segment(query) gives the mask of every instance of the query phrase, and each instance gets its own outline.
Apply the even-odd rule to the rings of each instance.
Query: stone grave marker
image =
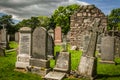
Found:
[[[87,51],[88,45],[90,41],[90,34],[87,34],[83,36],[83,53]]]
[[[18,42],[19,42],[19,32],[16,32],[15,35],[15,41]]]
[[[102,38],[101,49],[101,61],[100,62],[110,63],[114,63],[114,59],[115,49],[115,38],[111,36],[105,36]]]
[[[48,35],[46,29],[42,27],[38,27],[34,30],[33,34],[32,43],[32,53],[30,61],[31,71],[31,72],[36,73],[42,76],[45,76],[48,72],[50,68],[49,69],[50,65],[50,61],[48,60],[47,60],[48,46],[47,44],[48,40]],[[33,68],[31,67],[34,66]]]
[[[55,40],[54,39],[55,45],[61,45],[62,40],[62,36],[61,27],[56,27],[55,29],[55,33],[54,36],[55,34],[54,38]]]
[[[5,27],[4,29],[1,29],[1,42],[0,43],[3,48],[6,48],[7,44],[6,36],[7,36]]]
[[[88,45],[87,51],[83,53],[83,56],[82,54],[81,59],[78,67],[78,71],[81,76],[83,76],[88,77],[92,79],[96,76],[97,72],[96,68],[97,70],[97,58],[95,56],[96,46],[97,42],[98,32],[102,30],[99,29],[100,20],[101,19],[97,18],[95,19],[94,20],[91,25],[92,26],[90,32],[91,30],[91,36],[90,41]]]
[[[17,57],[16,68],[27,68],[25,67],[29,66],[29,62],[31,51],[31,28],[27,27],[23,27],[19,30],[20,34],[20,38],[19,45],[19,49]]]
[[[47,46],[48,50],[47,51],[47,56],[49,59],[54,58],[54,41],[51,35],[49,34],[48,33],[48,37],[47,41],[48,39]]]
[[[67,73],[69,74],[70,73],[71,65],[71,54],[68,52],[60,52],[57,59],[56,64],[52,72],[49,72],[45,77],[46,79],[55,80],[61,80],[65,77]]]

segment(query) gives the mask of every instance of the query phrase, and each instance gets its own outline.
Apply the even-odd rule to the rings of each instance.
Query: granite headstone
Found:
[[[111,36],[105,36],[102,38],[101,49],[101,62],[112,63],[114,63],[114,59],[115,49],[115,38]]]

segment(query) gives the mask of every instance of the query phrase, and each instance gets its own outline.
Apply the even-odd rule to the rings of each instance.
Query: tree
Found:
[[[40,26],[45,27],[47,30],[49,28],[50,20],[50,18],[46,16],[38,16],[38,19],[40,23]]]
[[[57,26],[61,26],[62,30],[63,33],[66,34],[67,34],[67,33],[70,29],[70,17],[72,13],[73,15],[74,11],[78,10],[79,6],[80,5],[74,4],[73,5],[63,6],[57,7],[59,8],[55,10],[53,15],[52,16],[54,20],[55,25]]]
[[[114,29],[115,30],[120,30],[120,8],[116,8],[118,9],[113,9],[110,14],[109,16],[108,14],[108,29],[110,30]]]

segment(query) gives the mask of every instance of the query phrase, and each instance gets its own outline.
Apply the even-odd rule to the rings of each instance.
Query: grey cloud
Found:
[[[74,3],[78,3],[77,0],[0,0],[0,11],[5,13],[13,15],[15,18],[19,19],[30,18],[32,16],[38,16],[42,15],[43,17],[43,15],[47,16],[51,15],[56,8],[61,5],[66,5],[70,4],[74,2]]]

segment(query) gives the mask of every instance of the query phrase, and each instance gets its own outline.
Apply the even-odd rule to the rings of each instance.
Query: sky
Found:
[[[107,15],[110,14],[110,11],[115,8],[120,8],[120,0],[0,0],[0,13],[4,13],[7,14],[12,15],[14,19],[20,20],[32,17],[33,16],[50,16],[54,11],[54,10],[58,8],[58,6],[60,6],[72,4],[76,3],[82,5],[88,5],[93,4],[100,9],[101,9],[101,11]]]

